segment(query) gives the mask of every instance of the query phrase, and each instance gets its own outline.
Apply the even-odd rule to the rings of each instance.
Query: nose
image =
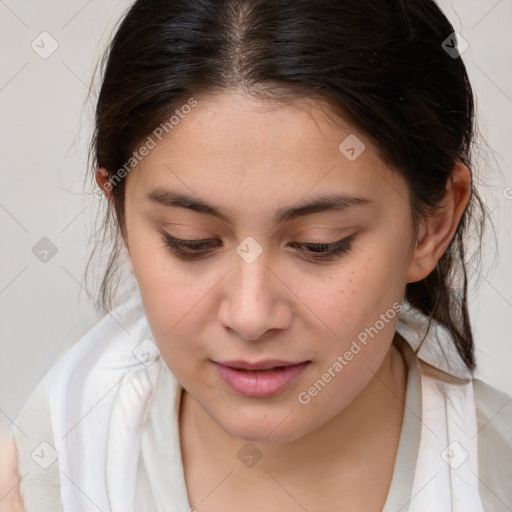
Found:
[[[224,327],[235,332],[242,338],[248,340],[256,340],[266,337],[271,331],[284,329],[289,326],[292,318],[292,309],[289,299],[291,293],[268,265],[267,259],[262,255],[250,264],[241,258],[235,258],[235,266],[229,273],[223,281],[223,285],[221,305],[219,309],[219,320]]]

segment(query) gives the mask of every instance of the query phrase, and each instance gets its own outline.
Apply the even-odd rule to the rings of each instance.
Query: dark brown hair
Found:
[[[91,146],[92,169],[104,167],[112,178],[128,162],[140,143],[191,97],[238,88],[258,98],[285,101],[302,98],[322,99],[373,142],[385,160],[405,178],[410,187],[412,215],[415,223],[434,209],[443,196],[454,165],[460,161],[471,169],[471,147],[474,135],[474,99],[463,60],[456,52],[454,29],[433,0],[382,0],[371,2],[346,0],[137,0],[124,16],[102,61],[103,77],[96,109],[94,137]],[[444,325],[452,334],[458,351],[469,369],[475,368],[474,346],[468,311],[464,237],[477,210],[485,210],[472,182],[472,197],[452,241],[433,272],[421,281],[406,285],[406,299],[432,320]],[[124,213],[124,179],[112,186],[112,209],[108,207],[103,226],[104,239],[114,241],[101,285],[98,304],[108,311],[111,307],[115,289],[114,282],[125,232]]]

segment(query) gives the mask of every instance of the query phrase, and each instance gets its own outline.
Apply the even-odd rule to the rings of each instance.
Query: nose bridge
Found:
[[[271,273],[267,267],[267,263],[266,259],[260,257],[256,261],[249,263],[240,260],[235,267],[234,271],[238,282],[238,287],[241,293],[256,298],[262,295],[265,290],[269,292]]]
[[[270,269],[271,265],[268,255],[254,240],[244,240],[236,249],[237,255],[225,289],[224,304],[221,309],[222,313],[221,320],[225,326],[237,331],[240,336],[249,339],[256,339],[264,335],[267,330],[284,327],[286,320],[283,308],[281,293],[278,281]]]
[[[267,255],[262,252],[256,256],[252,247],[247,252],[243,252],[248,247],[240,245],[236,252],[242,251],[242,256],[239,253],[233,270],[235,278],[234,287],[229,291],[237,298],[236,302],[238,307],[252,311],[254,315],[261,312],[261,308],[268,307],[268,302],[273,300],[274,287],[272,281],[273,276],[268,267],[269,263]]]
[[[269,280],[269,270],[266,265],[269,265],[269,252],[263,248],[257,240],[251,236],[247,236],[236,248],[235,268],[234,269],[239,286],[242,292],[246,291],[248,294],[256,293],[265,287],[265,282]]]

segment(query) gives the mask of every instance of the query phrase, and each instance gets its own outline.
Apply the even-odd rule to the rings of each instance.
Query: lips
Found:
[[[269,360],[251,363],[246,361],[228,361],[221,363],[213,361],[219,375],[224,382],[231,390],[240,395],[253,398],[264,398],[273,396],[282,392],[296,381],[311,361],[306,361],[298,363],[274,360]]]

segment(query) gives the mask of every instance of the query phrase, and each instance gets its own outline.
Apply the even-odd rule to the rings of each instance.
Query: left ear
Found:
[[[429,217],[422,219],[415,248],[407,272],[407,283],[420,281],[429,275],[436,266],[439,260],[445,252],[455,234],[457,227],[470,199],[471,191],[471,175],[467,166],[459,162],[454,167],[447,183],[445,195],[443,199],[435,210]]]

